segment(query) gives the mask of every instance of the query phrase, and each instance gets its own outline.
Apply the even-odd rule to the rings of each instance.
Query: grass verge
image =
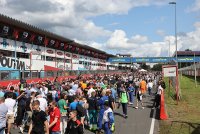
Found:
[[[168,115],[169,119],[164,121],[160,120],[160,134],[200,134],[200,78],[197,79],[198,83],[197,87],[195,87],[195,85],[194,78],[185,76],[182,76],[180,79],[181,94],[182,94],[181,100],[177,104],[176,100],[174,100],[175,89],[171,89],[168,93],[169,88],[168,79],[169,78],[165,79],[167,87],[166,89],[165,96],[165,102]]]

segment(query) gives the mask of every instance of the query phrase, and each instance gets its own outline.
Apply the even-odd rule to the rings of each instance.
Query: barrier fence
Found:
[[[75,78],[79,76],[85,77],[89,77],[93,75],[97,75],[112,74],[118,74],[125,73],[129,70],[125,71],[127,70],[83,70],[85,71],[80,70],[76,70],[62,71],[63,70],[55,71],[48,71],[40,70],[42,71],[32,70],[27,70],[23,71],[17,70],[1,70],[0,73],[0,86],[16,85],[19,84],[19,83],[21,79],[25,79],[27,82],[28,83],[37,82],[47,80],[47,79],[51,81],[55,79],[55,77],[58,77],[58,80],[61,80],[65,78]]]

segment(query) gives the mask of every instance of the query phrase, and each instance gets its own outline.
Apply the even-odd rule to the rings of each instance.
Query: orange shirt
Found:
[[[140,82],[140,88],[142,92],[142,93],[146,92],[146,82],[144,80]]]
[[[88,86],[87,85],[86,83],[82,83],[82,86],[81,84],[82,89],[84,89]]]

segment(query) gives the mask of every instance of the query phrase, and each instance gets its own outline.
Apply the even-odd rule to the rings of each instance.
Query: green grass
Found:
[[[195,85],[194,78],[190,77],[183,76],[180,78],[181,96],[181,100],[180,100],[177,105],[177,101],[174,99],[175,89],[171,89],[170,91],[170,95],[168,96],[168,90],[169,85],[168,83],[168,79],[169,78],[165,79],[167,87],[166,89],[165,96],[165,101],[167,112],[169,119],[165,121],[160,121],[160,134],[200,134],[200,78],[198,78],[198,84],[196,88]]]

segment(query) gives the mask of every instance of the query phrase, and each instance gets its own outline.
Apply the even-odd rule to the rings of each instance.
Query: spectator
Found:
[[[89,128],[91,130],[96,130],[97,128],[97,120],[98,110],[97,112],[98,108],[97,105],[96,92],[95,91],[91,93],[91,97],[88,98],[88,102],[89,106],[88,110],[89,114],[89,125],[90,123]]]
[[[80,120],[77,119],[77,111],[71,111],[69,114],[70,117],[68,123],[65,133],[66,134],[83,134],[84,133],[83,129],[83,125]]]
[[[105,109],[105,111],[103,117],[104,126],[104,130],[105,134],[112,134],[112,131],[114,131],[114,115],[112,110],[109,106],[109,103],[107,102],[104,103]]]
[[[0,134],[4,134],[5,133],[6,121],[6,116],[8,112],[8,109],[4,102],[5,102],[5,98],[4,97],[0,97]]]
[[[6,105],[8,109],[7,118],[7,122],[8,126],[7,129],[7,133],[10,134],[10,132],[12,125],[14,122],[14,114],[13,110],[14,112],[14,107],[16,104],[16,100],[12,99],[13,98],[13,94],[12,93],[8,93],[10,94],[7,94],[7,98],[5,100],[5,105]]]
[[[61,115],[60,110],[56,107],[56,103],[57,102],[53,101],[49,104],[50,110],[50,114],[49,112],[50,116],[50,120],[49,125],[50,133],[53,134],[60,134],[60,121]]]
[[[61,96],[60,100],[58,102],[58,106],[60,110],[61,114],[61,124],[62,128],[61,126],[62,130],[62,133],[64,133],[64,128],[68,127],[67,126],[67,121],[66,123],[67,119],[67,110],[68,106],[67,108],[66,98],[66,94],[62,93]]]
[[[33,110],[32,123],[30,125],[28,134],[49,134],[49,128],[48,123],[45,112],[41,110],[40,109],[40,104],[39,100],[35,100],[35,102],[34,100],[32,104]]]

